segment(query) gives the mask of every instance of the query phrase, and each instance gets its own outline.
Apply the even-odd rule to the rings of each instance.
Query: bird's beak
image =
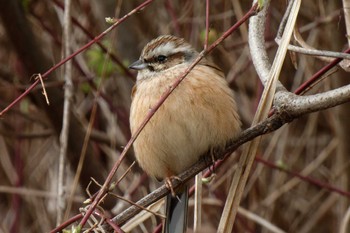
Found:
[[[129,66],[129,69],[141,70],[147,68],[147,64],[143,61],[142,60],[138,60],[136,61]]]

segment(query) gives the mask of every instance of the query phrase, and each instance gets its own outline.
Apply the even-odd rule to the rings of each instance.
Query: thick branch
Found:
[[[350,84],[342,87],[322,93],[317,94],[308,96],[300,96],[287,92],[280,92],[276,93],[275,98],[275,106],[281,110],[279,111],[287,111],[290,115],[295,116],[301,115],[326,109],[345,103],[350,101]]]
[[[255,16],[250,18],[249,25],[249,30],[248,39],[251,55],[252,53],[252,61],[256,69],[260,79],[265,87],[270,70],[271,66],[267,53],[265,46],[265,21],[267,12],[269,7],[270,1],[266,1],[265,7]],[[277,84],[277,91],[281,91],[286,89],[282,85],[279,81]]]
[[[296,116],[325,109],[339,105],[349,101],[350,99],[350,84],[337,89],[313,95],[305,96],[298,96],[286,91],[286,90],[282,85],[277,89],[274,106],[282,111],[286,111],[292,116]],[[266,20],[267,7],[256,16],[252,17],[251,16],[249,28],[249,45],[251,50],[251,54],[253,62],[260,79],[264,84],[266,81],[270,70],[271,64],[267,56],[267,52],[265,47],[264,32]]]

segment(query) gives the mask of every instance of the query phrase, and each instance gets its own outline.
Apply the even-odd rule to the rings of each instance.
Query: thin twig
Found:
[[[117,186],[123,179],[131,170],[133,166],[134,166],[136,162],[134,160],[133,162],[124,173],[117,181],[116,184]]]
[[[210,0],[206,0],[206,14],[205,29],[206,29],[205,32],[204,50],[206,50],[208,46],[208,44],[209,38],[208,40],[209,34],[209,16],[210,4]]]
[[[305,82],[294,91],[295,94],[299,94],[309,87],[321,77],[325,74],[340,62],[342,61],[342,58],[335,58],[335,59],[317,72],[308,80]],[[342,53],[350,53],[350,48],[348,48]]]
[[[105,221],[113,228],[115,233],[124,233],[124,231],[112,221],[102,213],[101,213],[98,211],[96,211],[95,214],[102,218],[104,218],[104,222]]]
[[[342,0],[343,6],[344,15],[345,21],[346,30],[347,36],[346,36],[348,43],[348,47],[350,47],[350,1],[348,0]]]
[[[66,209],[66,203],[64,197],[65,193],[64,184],[64,177],[66,165],[65,160],[67,153],[69,133],[70,117],[70,111],[73,94],[72,68],[72,63],[73,62],[69,61],[64,68],[65,89],[64,90],[64,103],[63,112],[62,127],[59,140],[60,142],[60,147],[58,169],[58,181],[57,183],[58,197],[56,205],[57,214],[56,219],[56,223],[57,225],[62,221],[64,209]],[[65,0],[65,8],[63,24],[64,29],[63,32],[63,38],[64,44],[63,57],[70,55],[71,27],[70,13],[71,11],[71,0]]]
[[[347,230],[349,225],[350,217],[350,208],[349,206],[341,222],[340,229],[339,228],[339,233],[345,233],[349,231]]]
[[[300,172],[292,171],[285,168],[277,165],[258,156],[255,159],[256,161],[274,169],[277,169],[286,173],[294,177],[296,177],[311,184],[321,188],[325,189],[343,196],[346,197],[350,198],[350,192],[343,190],[339,189],[339,188],[324,182],[315,179],[309,176],[302,175]]]
[[[268,230],[273,233],[286,233],[286,232],[274,225],[270,222],[269,222],[265,219],[255,214],[254,213],[240,207],[238,209],[238,213],[247,218],[252,220]]]
[[[47,78],[47,76],[67,62],[94,44],[99,41],[111,31],[118,26],[128,18],[154,1],[155,0],[147,0],[141,4],[125,15],[104,31],[99,35],[69,56],[63,59],[58,63],[45,72],[42,76],[43,79]],[[0,112],[0,117],[4,114],[15,105],[31,92],[38,84],[40,80],[36,80],[34,83],[12,102],[4,109]]]
[[[70,199],[69,197],[68,202],[65,214],[65,219],[69,214],[71,209],[72,203],[72,199],[75,193],[83,167],[84,161],[85,161],[86,153],[88,146],[88,144],[91,133],[93,127],[93,123],[95,119],[97,108],[97,106],[96,101],[93,105],[90,118],[89,121],[88,127],[84,138],[84,141],[83,145],[79,158],[78,166],[77,166],[72,186],[70,194]],[[101,199],[103,198],[102,196]]]
[[[323,50],[310,49],[297,46],[293,45],[288,45],[288,50],[299,53],[312,56],[327,57],[345,59],[349,59],[350,61],[350,54],[343,52],[338,52]],[[276,40],[275,40],[278,45],[280,44],[280,39],[276,38]]]
[[[141,209],[142,210],[143,210],[150,213],[163,219],[167,218],[166,217],[165,215],[154,212],[147,208],[137,204],[137,203],[131,201],[121,196],[114,193],[112,193],[110,192],[109,194],[115,197],[128,203]]]
[[[48,97],[45,86],[44,82],[40,73],[36,75],[35,76],[35,80],[39,79],[43,90],[42,94],[43,94],[46,100],[47,105],[50,105]]]
[[[108,50],[105,45],[104,46],[101,42],[97,41],[96,44],[101,48],[103,52],[108,54],[113,61],[119,66],[126,75],[134,81],[135,79],[135,77],[130,71],[115,54],[111,53]],[[92,41],[94,38],[93,34],[80,23],[75,17],[71,17],[71,19],[74,25],[75,25],[82,30],[84,34],[90,38]],[[53,1],[55,4],[57,6],[63,10],[64,10],[64,6],[61,2],[57,0],[53,0]]]

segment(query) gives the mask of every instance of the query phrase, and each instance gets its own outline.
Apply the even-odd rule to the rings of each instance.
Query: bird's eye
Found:
[[[161,63],[166,61],[167,57],[164,55],[160,55],[156,57],[157,62],[160,62]]]

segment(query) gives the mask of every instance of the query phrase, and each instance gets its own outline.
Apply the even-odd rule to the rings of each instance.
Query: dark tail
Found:
[[[163,233],[182,233],[186,232],[187,226],[188,201],[188,187],[189,186],[185,185],[185,189],[184,187],[179,194],[178,192],[176,197],[174,197],[170,194],[169,193],[167,197],[166,210],[166,219],[163,226]]]

